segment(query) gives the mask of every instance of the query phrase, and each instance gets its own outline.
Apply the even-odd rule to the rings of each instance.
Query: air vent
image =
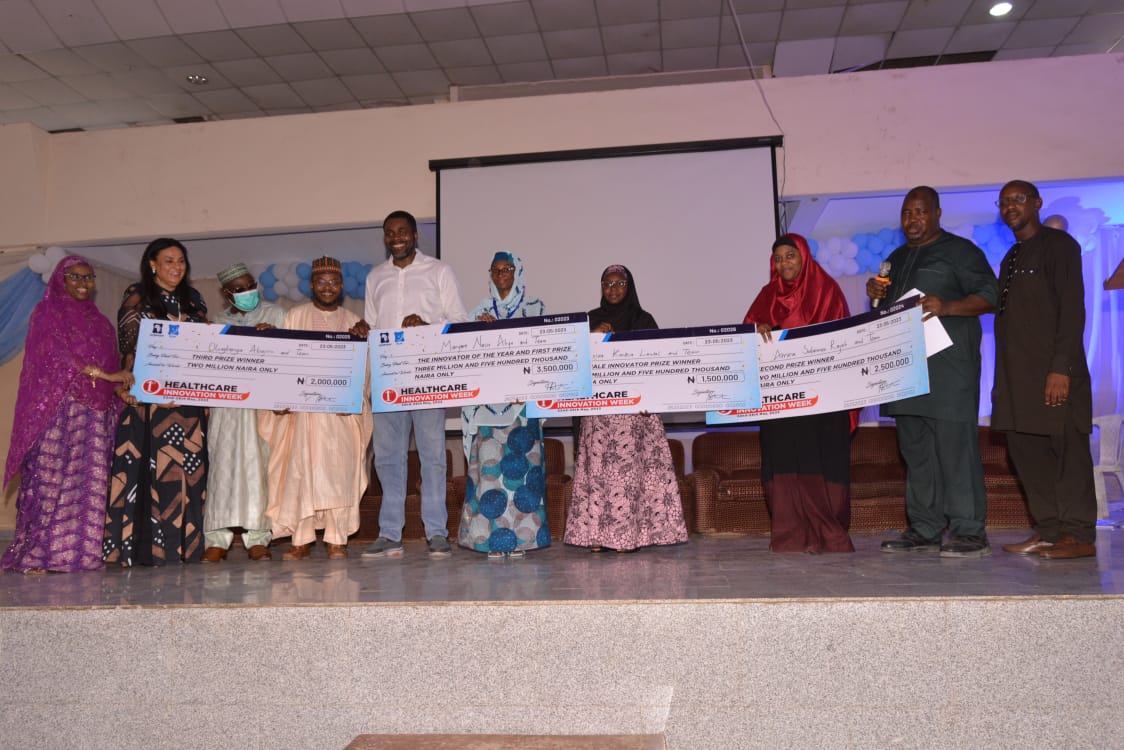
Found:
[[[204,116],[189,116],[187,117],[181,117],[173,118],[173,122],[178,124],[195,123],[202,123],[207,121]]]
[[[889,59],[858,68],[857,71],[863,71],[925,67],[940,65],[959,64],[991,61],[995,55],[997,51],[993,50],[939,55]]]
[[[85,129],[80,127],[75,127],[71,128],[66,128],[46,131],[50,134],[70,133],[75,132],[85,132]]]

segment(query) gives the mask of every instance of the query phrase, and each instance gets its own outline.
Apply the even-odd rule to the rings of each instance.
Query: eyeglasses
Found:
[[[601,286],[605,289],[622,288],[627,288],[628,284],[627,280],[620,280],[616,281],[603,281]]]
[[[65,272],[64,277],[72,281],[90,283],[94,282],[96,278],[96,274],[90,274],[86,275],[74,273]]]
[[[1025,205],[1031,198],[1031,196],[1024,194],[1017,194],[998,199],[994,202],[997,207],[1004,208],[1011,205]]]
[[[251,291],[257,289],[258,285],[255,281],[247,285],[235,287],[227,287],[227,291],[228,291],[232,294],[239,294],[247,291]]]
[[[343,286],[342,279],[332,278],[321,278],[323,279],[318,279],[312,282],[312,286],[316,288],[338,288]]]
[[[516,269],[512,266],[505,266],[503,267],[494,267],[490,269],[490,273],[497,275],[507,275],[514,274]]]

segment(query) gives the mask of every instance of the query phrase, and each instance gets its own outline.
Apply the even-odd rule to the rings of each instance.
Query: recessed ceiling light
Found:
[[[208,83],[208,80],[206,76],[199,74],[189,74],[185,76],[185,77],[188,82],[197,85],[204,85]]]
[[[999,17],[1007,15],[1013,8],[1012,2],[999,2],[992,6],[989,11],[990,15],[994,17]]]

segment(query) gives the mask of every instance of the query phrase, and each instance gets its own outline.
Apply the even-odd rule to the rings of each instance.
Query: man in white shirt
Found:
[[[444,408],[373,414],[375,466],[383,491],[379,520],[379,538],[363,552],[363,557],[400,557],[403,553],[401,535],[405,520],[407,461],[411,427],[421,463],[422,483],[421,513],[431,557],[447,557],[452,553],[447,540],[445,418]],[[364,326],[359,324],[353,332],[365,336],[370,328],[384,329],[464,321],[468,318],[453,271],[446,263],[417,252],[417,220],[406,211],[393,211],[383,221],[384,243],[390,257],[371,271],[366,281]]]

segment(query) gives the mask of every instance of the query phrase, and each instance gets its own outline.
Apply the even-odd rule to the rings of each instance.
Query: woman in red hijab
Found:
[[[775,552],[854,552],[848,533],[850,518],[850,434],[853,427],[851,413],[845,411],[761,421],[762,479],[771,518],[771,550]],[[744,323],[755,323],[764,341],[772,341],[771,331],[827,322],[849,316],[848,306],[838,285],[812,257],[807,241],[798,234],[786,234],[774,242],[771,259],[772,270],[769,282],[762,289],[746,314]]]

